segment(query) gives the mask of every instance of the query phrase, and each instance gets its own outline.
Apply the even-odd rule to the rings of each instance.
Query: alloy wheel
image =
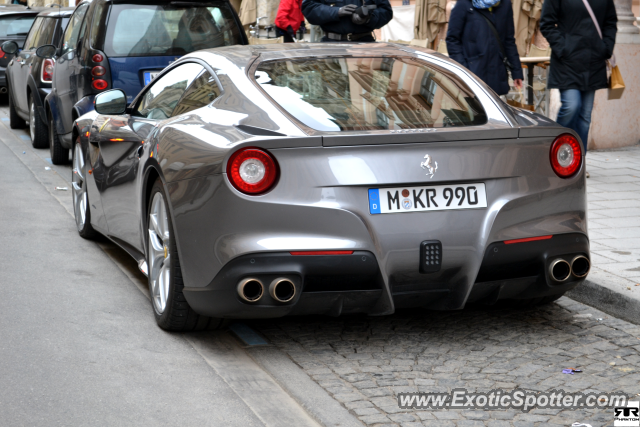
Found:
[[[151,296],[156,310],[159,314],[163,313],[166,307],[169,294],[169,287],[171,275],[171,261],[169,251],[170,235],[169,231],[168,218],[165,202],[162,193],[158,192],[154,196],[152,200],[148,223],[149,243],[149,279],[151,290]]]
[[[29,126],[31,141],[35,141],[35,123],[36,117],[35,106],[34,102],[30,102],[29,117]]]
[[[80,144],[75,145],[73,160],[72,183],[72,188],[74,207],[74,212],[77,226],[80,231],[84,228],[86,222],[88,203],[87,190],[85,178],[84,159],[82,155],[82,150]]]

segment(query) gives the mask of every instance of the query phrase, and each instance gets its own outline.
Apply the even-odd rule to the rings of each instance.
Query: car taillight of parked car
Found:
[[[92,87],[97,90],[103,90],[107,88],[108,87],[108,83],[105,80],[101,79],[97,79],[92,82]]]
[[[279,170],[278,165],[274,157],[264,150],[257,148],[243,148],[234,153],[230,158],[227,164],[227,175],[232,185],[238,190],[246,194],[255,195],[264,193],[272,188],[276,182],[279,174]]]
[[[52,59],[46,59],[43,61],[42,68],[42,81],[45,82],[51,82],[53,78],[54,67],[55,63]]]
[[[582,155],[581,146],[578,140],[571,134],[562,134],[556,138],[551,146],[550,153],[550,159],[553,170],[560,178],[568,178],[574,175],[579,170],[582,160]]]
[[[106,79],[107,71],[104,65],[101,65],[105,59],[101,53],[96,53],[91,56],[91,59],[94,64],[91,70],[92,80],[92,89],[100,91],[107,89],[109,85]]]
[[[100,66],[96,66],[92,68],[92,75],[98,77],[104,76],[106,73],[106,71],[104,67]]]
[[[0,59],[5,57],[5,53],[0,47]]]

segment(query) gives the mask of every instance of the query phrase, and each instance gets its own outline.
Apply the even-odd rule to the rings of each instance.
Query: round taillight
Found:
[[[108,87],[108,83],[105,80],[99,79],[92,81],[92,87],[97,90],[103,90],[107,88]]]
[[[553,170],[560,178],[568,178],[574,175],[579,170],[582,160],[581,146],[578,140],[573,135],[567,134],[562,134],[556,138],[551,146],[550,153],[550,159]]]
[[[5,54],[5,53],[0,47],[0,58],[4,58]]]
[[[254,148],[244,148],[234,153],[230,158],[227,164],[227,174],[230,181],[235,188],[243,193],[255,195],[263,193],[271,189],[278,177],[278,166],[276,160],[268,153],[262,149]]]
[[[98,63],[102,62],[104,59],[104,57],[100,54],[94,54],[92,57],[92,61]]]
[[[95,76],[103,76],[106,72],[105,68],[101,66],[95,66],[94,68],[93,66],[91,73]]]

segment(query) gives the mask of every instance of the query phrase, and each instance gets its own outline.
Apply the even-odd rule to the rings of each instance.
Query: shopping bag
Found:
[[[521,88],[520,90],[519,88],[520,101],[516,101],[511,99],[507,99],[507,103],[512,106],[519,108],[520,108],[531,111],[535,111],[535,109],[534,105],[530,105],[523,102],[521,101],[524,101],[524,95]]]
[[[609,100],[615,100],[621,98],[625,88],[625,85],[620,71],[617,65],[611,68],[611,75],[609,84],[608,97]]]

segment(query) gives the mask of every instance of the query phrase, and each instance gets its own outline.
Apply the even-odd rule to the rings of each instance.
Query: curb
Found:
[[[284,389],[314,418],[325,427],[364,427],[362,423],[338,402],[316,383],[287,356],[274,346],[257,346],[255,347],[245,347],[244,350]]]
[[[614,291],[589,280],[585,280],[583,284],[566,293],[565,296],[582,303],[593,307],[608,314],[635,324],[640,324],[640,300],[628,296]]]

